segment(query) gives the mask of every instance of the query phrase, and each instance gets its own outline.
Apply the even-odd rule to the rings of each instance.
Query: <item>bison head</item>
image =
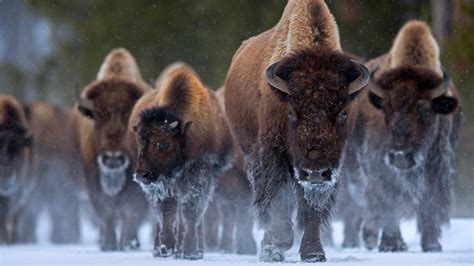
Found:
[[[457,99],[453,97],[450,91],[451,83],[447,73],[443,71],[443,78],[431,70],[419,67],[400,67],[381,74],[379,78],[370,85],[369,99],[373,106],[381,110],[384,116],[386,127],[385,138],[387,142],[385,153],[385,162],[390,166],[402,170],[408,170],[420,165],[428,150],[435,138],[439,116],[449,114],[456,110],[458,103]]]
[[[83,115],[92,120],[94,125],[92,141],[96,151],[96,160],[99,167],[100,175],[100,183],[104,192],[109,195],[115,195],[121,191],[125,183],[128,170],[130,163],[126,140],[128,122],[133,106],[143,93],[143,91],[133,84],[122,80],[109,80],[97,82],[87,89],[85,94],[78,101],[78,109]]]
[[[25,159],[24,155],[26,150],[31,144],[31,135],[27,129],[18,123],[10,122],[0,124],[0,196],[9,196],[14,192],[18,186],[20,172]]]
[[[144,185],[148,185],[157,180],[163,183],[170,181],[168,180],[158,180],[159,178],[173,178],[173,173],[185,159],[185,155],[184,151],[185,147],[186,132],[192,122],[183,122],[177,113],[166,107],[156,107],[145,110],[141,113],[139,123],[133,129],[137,135],[138,151],[138,158],[135,179]]]
[[[266,70],[266,80],[271,86],[274,92],[278,94],[279,99],[287,103],[286,133],[285,140],[288,154],[298,181],[315,186],[320,186],[334,185],[342,162],[344,146],[353,126],[349,111],[351,102],[362,88],[366,85],[369,79],[368,69],[363,65],[338,52],[322,50],[305,50],[286,57],[281,61],[273,64]]]

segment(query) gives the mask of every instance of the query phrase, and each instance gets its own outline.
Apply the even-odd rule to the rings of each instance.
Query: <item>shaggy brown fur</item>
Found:
[[[441,251],[441,246],[438,241],[441,225],[448,222],[452,190],[452,180],[454,153],[462,118],[457,91],[452,83],[442,79],[438,48],[426,24],[418,20],[407,23],[400,31],[390,52],[369,62],[369,66],[374,73],[375,79],[368,90],[359,99],[359,117],[355,133],[347,152],[352,155],[345,174],[355,191],[359,192],[351,194],[343,206],[354,214],[346,219],[346,224],[354,224],[353,220],[364,221],[364,241],[368,248],[376,248],[379,229],[383,231],[379,251],[405,251],[407,247],[401,236],[399,222],[401,218],[416,214],[418,219],[418,227],[421,232],[421,243],[423,251]],[[359,227],[354,227],[345,234],[347,246],[357,246]],[[445,85],[446,89],[443,94],[434,97],[430,94],[437,88]],[[365,191],[365,199],[361,200],[360,191]],[[355,206],[355,202],[363,203]]]
[[[137,237],[138,230],[148,211],[147,203],[137,184],[133,182],[132,177],[135,160],[126,143],[128,121],[133,107],[137,101],[148,88],[140,82],[139,72],[131,55],[123,49],[113,50],[107,57],[101,68],[100,79],[85,87],[74,110],[73,117],[74,136],[76,147],[80,152],[82,164],[85,176],[84,185],[96,214],[100,220],[100,245],[102,250],[129,249],[138,248],[139,244]],[[115,228],[118,224],[122,224],[119,246],[116,239]]]
[[[256,254],[256,244],[252,234],[253,224],[253,220],[250,214],[251,200],[251,187],[244,170],[243,156],[240,150],[238,143],[234,141],[233,147],[235,153],[233,166],[221,174],[218,181],[214,197],[206,213],[204,226],[205,230],[206,248],[211,249],[217,249],[226,252],[235,252],[238,254]],[[224,88],[221,88],[216,94],[222,107],[224,107]],[[219,240],[219,227],[222,226],[222,234]],[[235,229],[235,242],[234,239],[234,227]]]
[[[79,211],[79,203],[80,181],[82,170],[80,164],[80,158],[73,146],[72,129],[69,123],[71,119],[71,111],[60,107],[41,102],[36,102],[25,107],[33,138],[33,153],[36,158],[34,167],[36,170],[34,175],[37,180],[37,184],[33,192],[33,199],[28,207],[33,216],[30,228],[33,235],[35,231],[35,222],[43,208],[47,208],[52,221],[51,242],[56,243],[76,243],[80,240]]]
[[[355,107],[350,103],[358,93],[349,94],[349,88],[353,81],[360,81],[364,73],[359,64],[353,62],[349,56],[343,54],[340,49],[337,25],[323,0],[291,0],[288,4],[279,23],[273,28],[244,42],[234,56],[227,76],[225,97],[227,114],[234,133],[243,150],[248,174],[254,190],[254,202],[257,219],[265,230],[261,256],[263,260],[277,261],[284,260],[283,251],[289,249],[293,243],[292,215],[295,201],[294,196],[295,190],[298,204],[298,222],[304,233],[300,248],[301,258],[306,261],[324,261],[325,257],[319,238],[319,227],[327,218],[335,196],[338,173],[342,164],[344,145],[352,130],[355,117],[352,113]],[[265,78],[270,72],[286,84],[288,93],[269,85],[269,80]],[[268,66],[277,63],[273,70]]]
[[[32,167],[33,157],[31,151],[31,136],[29,126],[22,105],[13,97],[4,95],[0,95],[0,243],[15,243],[28,241],[33,237],[25,231],[25,215],[26,205],[29,199],[30,193],[34,186],[35,180],[31,174],[33,171]]]
[[[178,256],[182,255],[187,259],[201,259],[203,254],[202,218],[212,194],[218,175],[223,167],[229,164],[232,153],[232,145],[230,132],[222,110],[215,95],[209,90],[205,88],[193,70],[183,64],[179,64],[166,71],[159,81],[160,88],[149,92],[142,97],[134,108],[130,124],[130,130],[136,131],[136,141],[130,136],[131,145],[137,151],[138,159],[136,174],[136,178],[152,203],[156,206],[160,214],[161,225],[160,236],[156,237],[155,248],[155,255],[166,257],[174,254]],[[176,232],[176,223],[178,208],[181,213],[185,227],[184,237],[181,245]]]

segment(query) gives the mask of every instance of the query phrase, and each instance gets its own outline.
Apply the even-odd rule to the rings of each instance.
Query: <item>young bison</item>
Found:
[[[439,62],[439,49],[426,24],[419,21],[413,21],[406,24],[399,33],[390,52],[369,62],[374,78],[369,91],[359,98],[359,115],[355,137],[348,146],[353,161],[347,165],[349,193],[345,208],[354,210],[351,217],[346,217],[345,224],[351,230],[346,230],[346,246],[358,246],[359,225],[364,218],[363,237],[366,247],[370,249],[377,247],[379,229],[383,230],[379,249],[383,252],[404,251],[408,249],[401,235],[399,226],[400,218],[416,214],[421,237],[422,250],[426,252],[441,251],[442,247],[438,241],[443,223],[448,223],[452,192],[452,176],[454,172],[454,154],[462,117],[457,91]],[[354,202],[363,202],[358,206],[350,203]],[[365,202],[362,196],[365,188]]]
[[[353,60],[341,51],[337,26],[332,15],[323,0],[290,0],[279,23],[273,28],[244,42],[234,56],[225,83],[226,112],[235,135],[243,150],[248,175],[253,187],[256,218],[265,231],[260,258],[265,261],[284,261],[284,251],[292,247],[294,237],[291,218],[294,211],[295,197],[298,207],[298,225],[304,232],[300,248],[301,260],[310,262],[325,261],[325,256],[320,239],[320,225],[326,221],[333,203],[344,156],[343,152],[347,138],[351,135],[354,122],[352,101],[369,80],[369,73],[365,66]]]
[[[233,141],[234,158],[234,162],[231,168],[222,172],[218,179],[214,197],[205,215],[204,227],[205,231],[206,248],[217,249],[226,252],[235,252],[238,254],[249,254],[254,255],[257,251],[256,244],[253,235],[253,220],[250,213],[251,201],[251,187],[244,170],[244,166],[243,157],[238,143]],[[224,106],[224,89],[220,89],[216,94],[222,106]],[[222,233],[219,240],[219,229],[222,225]]]
[[[133,180],[134,158],[129,150],[126,140],[128,120],[134,105],[147,89],[142,81],[139,70],[133,57],[124,49],[116,49],[109,54],[102,66],[96,81],[86,87],[82,92],[74,111],[75,141],[81,157],[85,177],[84,184],[94,210],[99,219],[100,227],[100,246],[102,250],[129,249],[135,249],[139,247],[137,235],[140,226],[148,212],[147,203],[139,187]],[[120,241],[118,248],[115,227],[121,225]]]
[[[29,199],[30,193],[34,186],[36,180],[31,176],[33,158],[31,150],[31,145],[32,141],[28,123],[22,106],[16,99],[10,96],[0,95],[0,244],[8,243],[8,244],[21,242],[25,239],[31,239],[32,236],[26,236],[24,230],[24,214],[27,203]]]
[[[230,132],[223,112],[215,95],[203,85],[193,70],[182,64],[178,64],[167,70],[158,81],[160,87],[144,95],[135,106],[129,126],[136,133],[136,142],[131,138],[131,145],[136,147],[138,157],[135,178],[159,214],[161,226],[157,232],[154,255],[165,257],[175,254],[191,260],[203,258],[203,242],[202,219],[212,194],[220,171],[229,164],[232,156],[232,144]],[[179,211],[181,220],[185,225],[179,226],[177,221]]]

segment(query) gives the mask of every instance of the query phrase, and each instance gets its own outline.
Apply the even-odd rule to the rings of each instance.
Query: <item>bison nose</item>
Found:
[[[416,163],[414,153],[410,151],[402,150],[393,150],[388,153],[387,159],[388,163],[389,164],[400,169],[409,169],[415,166]]]
[[[99,164],[103,165],[109,169],[114,169],[112,170],[119,169],[124,170],[129,164],[129,159],[127,155],[122,152],[118,151],[108,151],[100,154],[98,157]]]
[[[150,171],[137,169],[134,175],[134,180],[137,182],[144,183],[142,184],[148,185],[152,183],[153,181],[152,175]]]
[[[329,168],[324,168],[317,170],[313,170],[303,169],[302,172],[303,173],[302,180],[311,182],[313,184],[322,184],[322,183],[331,181],[332,177],[332,170]]]

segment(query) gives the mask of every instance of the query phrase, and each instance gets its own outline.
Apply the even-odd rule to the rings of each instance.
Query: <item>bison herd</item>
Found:
[[[455,149],[462,120],[462,114],[457,90],[440,62],[439,48],[427,25],[420,21],[410,21],[402,27],[388,53],[366,62],[341,50],[337,24],[323,0],[289,0],[281,18],[275,27],[243,42],[233,57],[224,85],[217,93],[206,87],[194,70],[182,63],[176,63],[165,69],[152,87],[143,81],[136,61],[126,49],[115,49],[108,54],[94,81],[84,87],[72,111],[43,103],[23,104],[10,96],[0,94],[0,244],[35,242],[35,224],[40,211],[47,207],[52,223],[51,242],[56,243],[75,243],[80,241],[79,206],[86,206],[99,232],[100,250],[134,250],[139,248],[138,229],[149,220],[155,223],[153,256],[202,260],[205,249],[255,255],[257,248],[252,232],[254,221],[264,232],[259,254],[261,261],[283,261],[285,252],[293,246],[296,227],[302,234],[299,252],[302,260],[310,262],[326,261],[321,239],[333,209],[344,222],[344,247],[356,247],[360,245],[383,252],[406,251],[407,246],[402,237],[399,225],[401,218],[415,216],[421,236],[422,250],[426,252],[442,251],[439,241],[442,225],[449,222]]]

